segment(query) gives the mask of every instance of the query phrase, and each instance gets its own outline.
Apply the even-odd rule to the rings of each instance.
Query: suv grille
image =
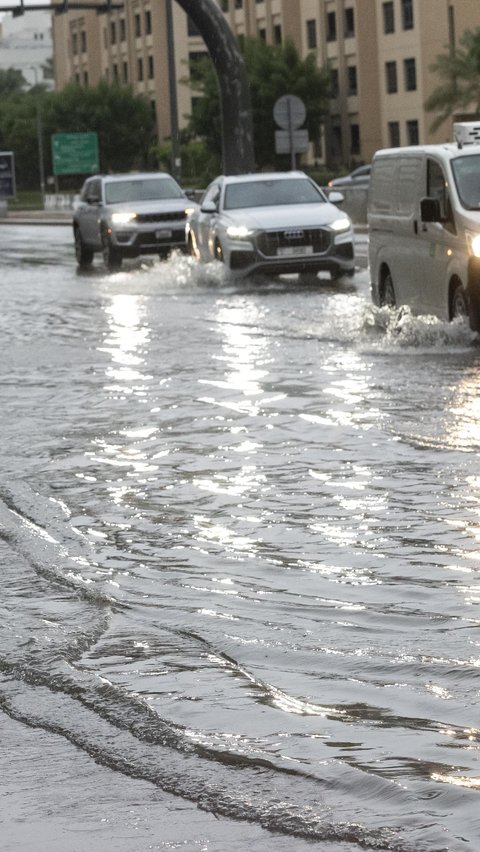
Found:
[[[314,229],[308,229],[297,228],[278,231],[263,232],[257,239],[257,250],[266,256],[276,256],[278,248],[288,247],[309,246],[313,246],[313,253],[323,253],[327,251],[331,243],[331,234],[328,230],[320,228]],[[294,231],[298,231],[299,235],[289,238],[285,235]]]
[[[138,214],[137,217],[137,222],[142,223],[160,222],[184,220],[187,218],[185,211],[179,211],[177,212]]]

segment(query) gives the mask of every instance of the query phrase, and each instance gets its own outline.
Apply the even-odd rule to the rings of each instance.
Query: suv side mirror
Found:
[[[336,205],[343,203],[345,199],[344,194],[337,190],[332,190],[327,193],[329,202]]]
[[[217,205],[212,201],[207,201],[203,203],[201,207],[201,211],[209,214],[217,212]]]
[[[442,218],[441,214],[440,203],[437,198],[430,197],[426,197],[420,200],[420,206],[421,220],[424,222],[441,222]]]

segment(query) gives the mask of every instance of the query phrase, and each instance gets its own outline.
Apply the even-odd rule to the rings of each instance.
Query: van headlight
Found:
[[[226,230],[227,236],[232,239],[246,239],[253,235],[254,231],[246,226],[242,225],[229,225]]]
[[[474,257],[480,258],[480,234],[473,232],[466,231],[467,244],[470,252]]]
[[[112,223],[118,225],[123,225],[127,224],[131,222],[137,218],[137,214],[134,212],[122,211],[117,212],[113,212],[111,216]]]
[[[351,226],[351,222],[349,218],[343,217],[336,220],[330,224],[330,228],[337,233],[340,232],[349,230]]]

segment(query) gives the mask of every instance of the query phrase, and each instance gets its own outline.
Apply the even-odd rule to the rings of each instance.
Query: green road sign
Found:
[[[61,133],[53,134],[51,138],[53,169],[54,175],[79,174],[92,174],[99,171],[98,137],[96,132],[86,132],[84,133]]]

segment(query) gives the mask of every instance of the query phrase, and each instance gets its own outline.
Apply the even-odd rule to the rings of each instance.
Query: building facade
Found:
[[[369,161],[377,148],[449,140],[452,132],[451,122],[446,122],[433,134],[431,126],[434,116],[425,111],[424,102],[440,82],[431,69],[438,56],[457,47],[464,30],[480,27],[480,3],[475,0],[306,0],[217,0],[233,32],[238,36],[259,37],[271,44],[280,44],[291,38],[302,56],[314,51],[319,67],[329,66],[332,82],[330,109],[325,124],[325,143],[320,147],[321,159],[334,169]],[[156,116],[159,140],[170,138],[172,117],[170,98],[168,52],[173,46],[178,123],[181,128],[187,120],[195,93],[188,87],[189,63],[206,52],[203,40],[178,3],[172,2],[173,26],[168,30],[165,0],[124,0],[123,7],[100,15],[91,10],[75,10],[53,16],[53,28],[56,83],[58,90],[73,80],[82,85],[95,85],[103,79],[132,85],[134,91],[148,97]],[[318,158],[318,148],[312,147],[304,162]]]
[[[14,69],[21,71],[26,82],[29,87],[40,83],[49,88],[53,88],[53,78],[47,74],[53,58],[52,29],[52,22],[50,12],[38,10],[31,12],[27,15],[15,18],[10,14],[5,14],[0,22],[0,66],[3,70]]]

